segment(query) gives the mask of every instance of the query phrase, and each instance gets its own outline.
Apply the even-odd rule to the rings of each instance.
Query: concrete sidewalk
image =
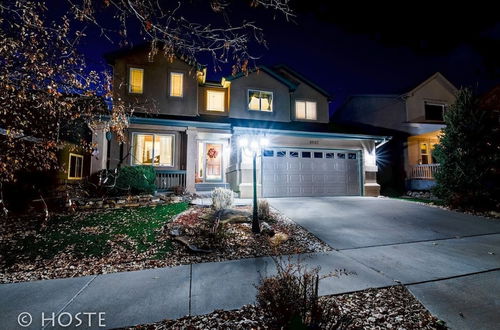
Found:
[[[41,315],[68,313],[74,315],[79,312],[105,312],[105,324],[107,328],[121,327],[153,322],[168,318],[178,318],[185,315],[205,314],[217,309],[234,309],[255,301],[256,287],[261,277],[276,273],[274,262],[271,258],[254,258],[214,263],[205,263],[174,267],[65,279],[48,280],[0,285],[0,323],[3,329],[21,329],[17,322],[18,315],[23,312],[29,312],[34,319],[29,329],[41,328]],[[333,251],[328,253],[294,256],[292,260],[299,259],[311,267],[321,265],[321,273],[325,274],[336,269],[346,269],[357,274],[336,278],[328,278],[321,282],[320,291],[322,295],[361,290],[372,287],[382,287],[395,284],[390,279],[338,252]]]
[[[165,268],[74,278],[7,284],[0,285],[0,323],[3,329],[20,329],[16,319],[21,312],[29,312],[33,317],[32,329],[41,327],[41,312],[59,314],[65,312],[74,315],[79,312],[105,312],[105,323],[108,328],[128,326],[184,316],[208,313],[216,309],[234,309],[255,301],[256,285],[261,277],[275,273],[275,265],[271,258],[265,257],[213,263],[205,263]],[[345,269],[356,274],[337,278],[327,278],[320,283],[320,295],[328,295],[394,285],[396,280],[410,286],[412,292],[425,303],[429,294],[426,288],[436,285],[442,290],[447,285],[442,280],[489,271],[494,271],[485,281],[481,276],[475,286],[489,293],[489,287],[498,288],[498,281],[500,260],[500,234],[487,236],[437,241],[436,245],[426,242],[347,250],[289,257],[294,262],[297,258],[310,267],[321,266],[321,273],[325,274],[338,269]],[[499,322],[497,314],[491,314],[489,322]],[[497,281],[496,286],[490,283],[495,274]],[[434,308],[440,312],[439,305]]]

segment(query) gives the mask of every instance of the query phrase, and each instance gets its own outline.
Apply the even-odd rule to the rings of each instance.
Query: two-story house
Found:
[[[333,118],[337,122],[354,126],[372,134],[389,134],[394,137],[388,145],[388,152],[378,154],[381,169],[380,178],[389,184],[414,190],[427,190],[434,185],[433,175],[439,166],[432,154],[435,145],[439,143],[439,134],[444,126],[443,115],[447,107],[455,102],[457,88],[442,75],[438,72],[411,90],[402,94],[376,95],[355,95],[350,97],[343,106],[336,111]]]
[[[177,59],[169,60],[160,54],[148,62],[146,49],[141,47],[108,55],[107,59],[113,68],[115,98],[147,107],[152,103],[156,110],[143,113],[138,109],[130,119],[126,142],[120,144],[105,131],[105,125],[95,130],[93,141],[102,157],[92,159],[92,172],[105,168],[114,168],[125,165],[153,165],[157,170],[157,190],[167,190],[177,185],[184,186],[188,192],[208,191],[216,187],[229,187],[243,198],[252,196],[252,158],[240,148],[242,141],[252,142],[260,139],[268,141],[259,154],[257,165],[258,194],[265,197],[352,195],[379,195],[379,187],[376,182],[375,147],[384,141],[385,137],[336,133],[329,130],[329,93],[287,66],[263,67],[248,72],[226,77],[217,82],[206,81],[206,70]]]

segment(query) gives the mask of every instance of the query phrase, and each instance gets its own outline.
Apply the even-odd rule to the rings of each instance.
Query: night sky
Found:
[[[287,22],[279,14],[275,15],[262,9],[255,9],[239,4],[230,8],[230,18],[236,21],[244,17],[255,22],[264,29],[269,48],[255,47],[253,54],[261,56],[256,65],[287,64],[324,88],[334,96],[330,111],[334,111],[350,94],[371,94],[378,93],[393,94],[407,92],[438,70],[457,86],[472,86],[481,93],[500,83],[500,16],[493,4],[489,5],[469,4],[460,6],[457,1],[453,7],[431,3],[416,2],[411,5],[389,6],[384,7],[374,2],[370,7],[356,2],[346,5],[339,5],[338,1],[307,0],[294,2],[293,6],[296,11],[295,22]],[[96,35],[90,28],[88,37],[81,48],[93,67],[98,68],[103,66],[102,54],[119,48],[117,44],[112,44]],[[209,65],[209,80],[219,80],[221,76],[230,74],[230,64],[220,72],[214,72],[207,57],[200,56],[200,62]],[[192,20],[210,20],[218,17],[206,15],[207,11],[202,5],[201,10],[192,10],[184,14]],[[140,37],[132,37],[136,44],[141,42]]]

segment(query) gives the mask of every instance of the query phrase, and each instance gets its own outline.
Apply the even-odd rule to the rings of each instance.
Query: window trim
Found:
[[[128,69],[128,93],[131,94],[138,95],[142,95],[144,92],[144,72],[145,72],[144,68],[139,67],[135,66],[129,66]],[[132,87],[131,80],[132,70],[138,70],[142,72],[141,92],[134,92],[132,91]]]
[[[214,113],[222,113],[226,112],[226,94],[225,90],[206,89],[205,98],[205,109],[203,109],[207,112]],[[208,97],[209,93],[215,93],[222,94],[223,101],[222,104],[223,106],[221,110],[217,110],[211,109],[208,108],[209,99]]]
[[[184,72],[176,71],[170,71],[169,74],[169,89],[168,94],[169,92],[169,97],[176,98],[183,98],[184,96],[184,76],[185,76]],[[172,95],[173,90],[172,77],[174,75],[181,75],[181,95]]]
[[[444,113],[447,107],[447,104],[445,103],[436,102],[428,101],[424,101],[424,117],[425,121],[436,122],[444,122]],[[442,119],[427,119],[427,116],[426,105],[437,106],[441,106],[442,108],[442,113],[441,115]]]
[[[84,156],[80,154],[71,153],[70,151],[68,158],[68,172],[67,179],[70,180],[78,180],[83,178],[83,172]],[[71,158],[72,156],[78,158],[76,159],[81,159],[80,176],[71,177]],[[76,168],[75,170],[75,175],[76,173]]]
[[[131,148],[130,159],[130,166],[140,166],[144,165],[147,166],[152,166],[158,168],[175,168],[176,137],[174,133],[160,133],[142,132],[132,132]],[[156,136],[172,136],[172,165],[166,165],[160,164],[156,165],[153,161],[151,165],[147,164],[135,164],[134,162],[135,154],[134,156],[135,148],[134,143],[136,135],[153,135],[153,151],[152,160],[155,157],[154,152],[154,142]]]
[[[294,112],[295,120],[298,121],[306,121],[313,122],[318,121],[318,104],[317,100],[309,99],[295,99],[294,106]],[[300,118],[297,115],[297,102],[304,102],[305,104],[305,114],[307,118],[307,102],[312,102],[316,104],[316,119]]]
[[[252,88],[248,88],[247,91],[246,99],[247,97],[246,107],[248,111],[254,111],[264,113],[273,113],[274,111],[274,91],[256,89]],[[250,101],[250,91],[257,92],[259,92],[270,93],[272,98],[271,103],[271,109],[270,111],[261,109],[261,104],[258,105],[260,105],[260,109],[250,109],[249,105]]]

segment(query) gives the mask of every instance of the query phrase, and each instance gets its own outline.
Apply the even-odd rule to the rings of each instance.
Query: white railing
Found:
[[[423,164],[419,165],[415,165],[411,166],[410,171],[410,179],[430,179],[430,180],[434,179],[434,175],[436,172],[439,166],[439,164]]]
[[[159,191],[171,191],[175,187],[179,186],[184,188],[186,185],[186,171],[170,170],[156,170],[156,186]]]

